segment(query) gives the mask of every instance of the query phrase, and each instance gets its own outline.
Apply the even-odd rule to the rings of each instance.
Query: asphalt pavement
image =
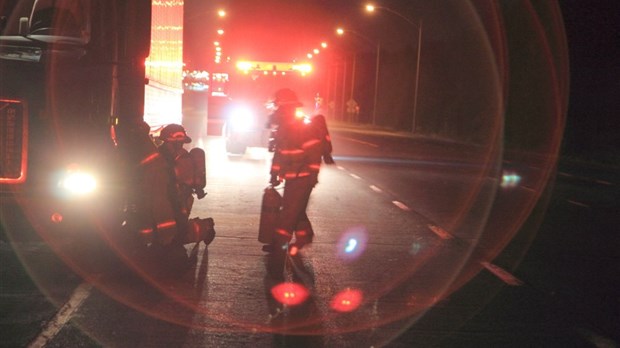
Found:
[[[351,147],[350,152],[335,157],[339,167],[326,169],[315,194],[320,202],[309,207],[316,227],[321,233],[313,245],[284,267],[272,264],[255,239],[259,199],[266,182],[264,152],[258,151],[255,158],[229,157],[219,151],[209,159],[208,197],[194,208],[196,216],[215,216],[218,235],[211,246],[185,250],[196,254],[195,264],[172,281],[156,281],[123,273],[94,275],[86,280],[76,275],[54,252],[38,241],[1,244],[2,270],[2,331],[12,333],[1,340],[1,346],[95,347],[100,346],[212,346],[341,347],[374,346],[400,347],[421,346],[454,347],[615,347],[618,343],[618,248],[617,227],[618,172],[612,167],[562,161],[519,230],[493,259],[484,243],[476,243],[469,230],[433,230],[430,223],[445,227],[459,204],[450,205],[450,197],[436,197],[440,189],[450,193],[474,180],[469,175],[477,169],[459,167],[459,176],[445,173],[446,164],[427,164],[425,156],[396,154],[394,158],[406,158],[404,162],[385,161],[368,164],[370,158],[386,149],[414,141],[418,149],[442,151],[447,164],[451,154],[439,139],[423,139],[376,128],[333,125],[333,137],[343,151]],[[354,225],[363,225],[372,235],[364,261],[345,262],[333,252],[341,236],[330,231],[346,230]],[[528,198],[545,168],[516,164],[506,158],[501,167],[522,174],[521,188],[501,192],[495,199],[505,204],[515,198]],[[271,290],[290,280],[312,291],[301,306],[283,305]],[[363,290],[367,303],[354,312],[333,310],[334,293],[345,297],[346,301],[356,300],[356,290]],[[447,276],[436,275],[446,270],[462,281],[437,298],[428,295]],[[391,181],[407,177],[438,190],[407,192]],[[419,208],[428,205],[446,208],[441,212]],[[467,272],[453,273],[459,264]],[[365,156],[355,153],[362,146]]]

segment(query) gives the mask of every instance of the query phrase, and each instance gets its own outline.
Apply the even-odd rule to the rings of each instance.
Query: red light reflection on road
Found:
[[[56,212],[52,214],[50,219],[51,219],[52,222],[57,224],[62,222],[63,221],[63,217],[62,214]]]
[[[285,282],[287,283],[282,283],[275,286],[271,289],[271,293],[275,300],[281,303],[286,305],[293,306],[298,305],[304,302],[309,297],[309,292],[303,285],[295,283],[289,282]]]
[[[331,308],[339,312],[350,312],[356,310],[362,302],[363,296],[362,292],[360,290],[347,288],[334,296],[331,302]]]

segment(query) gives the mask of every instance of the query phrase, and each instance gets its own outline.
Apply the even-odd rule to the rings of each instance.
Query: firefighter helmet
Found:
[[[277,108],[284,105],[292,105],[296,107],[300,107],[304,105],[299,101],[299,100],[295,92],[288,88],[284,88],[279,90],[275,93],[274,103]]]
[[[160,139],[165,142],[178,142],[189,143],[193,140],[188,136],[184,127],[178,124],[170,124],[163,128],[160,134]]]

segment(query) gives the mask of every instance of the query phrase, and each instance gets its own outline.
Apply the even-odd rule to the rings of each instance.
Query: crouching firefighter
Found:
[[[277,128],[272,134],[273,138],[272,148],[274,153],[270,174],[270,183],[274,188],[284,181],[284,191],[282,196],[281,207],[272,240],[269,244],[263,246],[263,251],[278,253],[287,252],[292,255],[296,254],[299,249],[313,241],[314,231],[306,213],[306,209],[313,189],[318,182],[318,177],[321,163],[333,164],[332,151],[332,145],[324,116],[316,115],[309,120],[296,115],[296,109],[302,105],[294,91],[284,88],[276,92],[274,100],[275,111],[270,117],[270,123]]]
[[[206,183],[205,152],[199,148],[193,148],[189,152],[182,146],[192,141],[182,126],[177,124],[170,124],[162,129],[159,139],[162,142],[157,151],[167,163],[168,175],[167,191],[174,213],[174,222],[178,231],[172,242],[183,244],[202,241],[208,246],[215,238],[214,222],[212,218],[189,218],[194,201],[194,196],[200,200],[206,196],[204,190]]]
[[[127,174],[131,179],[124,211],[123,232],[126,245],[130,247],[130,252],[141,260],[144,255],[148,260],[150,255],[163,262],[175,259],[172,263],[183,262],[184,252],[183,244],[204,241],[207,246],[213,241],[215,234],[213,219],[189,218],[195,194],[199,199],[205,196],[204,189],[206,182],[204,153],[200,148],[188,152],[183,149],[183,144],[191,142],[182,126],[176,125],[168,126],[161,131],[162,145],[158,148],[149,134],[150,128],[147,123],[141,121],[138,125],[121,128],[123,141],[116,145],[126,147],[128,155],[126,159]]]

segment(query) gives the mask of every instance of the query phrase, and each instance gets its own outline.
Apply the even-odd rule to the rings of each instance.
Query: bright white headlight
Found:
[[[97,182],[95,177],[89,173],[81,172],[69,172],[61,179],[60,186],[66,190],[71,194],[79,196],[84,195],[91,193],[95,190],[97,186]]]
[[[237,107],[232,110],[230,116],[230,120],[232,128],[236,130],[246,130],[250,129],[254,127],[255,119],[253,112],[249,108],[245,107]]]

